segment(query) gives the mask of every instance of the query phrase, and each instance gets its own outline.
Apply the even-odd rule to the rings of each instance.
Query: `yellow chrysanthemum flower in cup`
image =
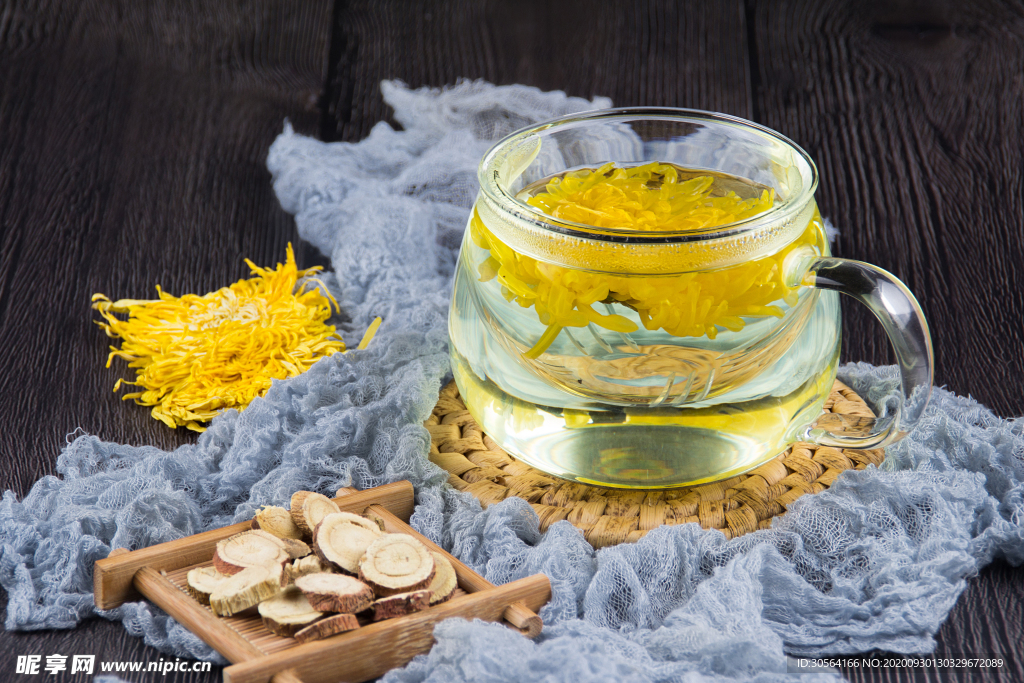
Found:
[[[516,251],[495,237],[475,212],[470,223],[470,235],[476,245],[490,254],[479,267],[481,282],[497,278],[507,301],[535,309],[546,330],[524,356],[537,359],[565,327],[585,327],[591,324],[617,332],[635,332],[638,325],[624,316],[595,309],[599,303],[619,303],[636,311],[646,330],[663,330],[677,337],[716,337],[720,328],[736,331],[745,327],[744,317],[783,316],[783,310],[772,302],[780,300],[794,306],[798,292],[784,281],[784,261],[791,252],[815,239],[814,222],[802,236],[778,253],[714,271],[669,276],[625,277],[546,263]],[[599,168],[577,170],[547,181],[536,193],[525,192],[519,197],[553,217],[598,228],[630,229],[647,232],[683,232],[705,229],[751,218],[772,208],[775,195],[767,190],[746,200],[732,192],[716,195],[712,176],[681,177],[675,166],[655,162],[633,167],[618,167],[609,162]]]

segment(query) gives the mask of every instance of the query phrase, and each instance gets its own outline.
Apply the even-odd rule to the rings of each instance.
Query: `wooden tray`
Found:
[[[539,634],[543,623],[535,612],[551,598],[548,577],[538,574],[496,587],[406,524],[414,508],[413,486],[403,481],[360,492],[342,488],[334,500],[343,511],[364,514],[381,522],[387,532],[412,534],[432,550],[446,554],[456,572],[459,590],[454,598],[418,613],[371,624],[350,632],[306,644],[268,632],[258,616],[219,617],[191,597],[184,588],[187,570],[211,565],[216,542],[251,528],[248,521],[140,550],[116,554],[95,563],[94,586],[96,607],[108,610],[140,595],[155,603],[233,663],[222,671],[224,683],[356,683],[375,678],[432,648],[434,624],[449,617],[503,621],[532,638]]]

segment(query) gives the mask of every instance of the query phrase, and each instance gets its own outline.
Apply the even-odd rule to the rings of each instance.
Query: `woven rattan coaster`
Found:
[[[787,507],[802,495],[824,491],[845,469],[863,469],[869,464],[880,465],[885,456],[882,450],[843,450],[799,442],[784,453],[744,475],[701,486],[654,491],[629,491],[590,486],[551,477],[511,457],[481,430],[462,402],[454,381],[442,390],[437,406],[425,424],[431,435],[430,460],[449,472],[449,482],[456,488],[473,494],[484,507],[513,495],[527,500],[539,515],[541,531],[563,518],[582,530],[594,548],[636,541],[656,526],[698,522],[705,528],[716,528],[730,539],[771,525],[771,518],[784,514]],[[865,417],[874,416],[867,404],[851,389],[837,380],[824,407],[826,414]]]

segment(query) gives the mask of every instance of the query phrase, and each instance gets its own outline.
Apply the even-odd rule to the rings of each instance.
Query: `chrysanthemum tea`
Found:
[[[459,261],[450,320],[451,354],[455,378],[472,414],[491,436],[514,455],[551,474],[595,484],[639,488],[682,485],[728,477],[754,467],[798,439],[807,437],[835,377],[840,341],[837,293],[815,280],[812,264],[830,264],[828,245],[813,199],[813,166],[798,154],[760,161],[749,147],[718,153],[741,161],[715,165],[713,146],[696,169],[670,159],[589,160],[595,149],[624,148],[641,157],[662,150],[683,160],[701,156],[685,146],[685,127],[671,145],[630,145],[650,130],[635,126],[602,131],[595,144],[572,130],[560,141],[557,122],[500,142],[482,163],[482,191],[470,220]],[[880,423],[868,436],[832,435],[863,445],[894,436],[894,426]],[[742,175],[743,163],[754,164],[748,177]]]

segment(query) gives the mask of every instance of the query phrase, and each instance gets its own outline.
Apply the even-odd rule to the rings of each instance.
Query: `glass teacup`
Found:
[[[480,190],[460,253],[449,323],[453,377],[472,415],[497,443],[524,462],[549,474],[590,484],[627,488],[675,487],[725,479],[756,467],[799,440],[847,448],[878,448],[902,438],[912,429],[927,403],[932,381],[932,351],[927,325],[917,301],[897,278],[873,265],[832,257],[813,195],[818,181],[814,163],[800,147],[774,131],[735,117],[691,110],[636,108],[583,113],[532,126],[502,140],[485,155],[479,168]],[[628,169],[658,161],[648,186],[666,178],[711,182],[711,195],[770,200],[765,211],[732,223],[665,232],[559,219],[530,202],[539,193],[609,164]],[[903,401],[883,408],[880,417],[819,420],[837,372],[841,330],[838,291],[866,304],[882,323],[894,347],[901,374]]]

